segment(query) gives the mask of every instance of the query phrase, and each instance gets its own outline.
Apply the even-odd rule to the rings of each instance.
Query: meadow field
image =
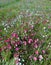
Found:
[[[51,0],[0,0],[0,65],[51,65]]]

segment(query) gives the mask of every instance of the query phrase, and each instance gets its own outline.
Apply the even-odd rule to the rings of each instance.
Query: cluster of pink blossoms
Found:
[[[23,37],[21,37],[22,34],[21,33],[22,31],[21,32],[19,32],[19,34],[15,32],[12,32],[9,38],[7,38],[7,36],[4,37],[4,39],[1,36],[0,41],[4,40],[4,43],[3,46],[0,48],[0,52],[5,51],[8,52],[11,51],[12,54],[12,53],[14,58],[17,59],[14,61],[17,63],[20,61],[18,60],[20,55],[23,54],[23,57],[22,58],[24,59],[24,55],[28,55],[27,60],[29,58],[30,62],[31,60],[34,60],[34,61],[40,61],[44,59],[44,56],[46,54],[46,49],[43,48],[42,45],[43,45],[43,42],[45,42],[39,38],[40,36],[39,37],[37,36],[37,32],[34,31],[34,28],[33,25],[31,26],[28,29],[26,27],[23,31],[24,34]],[[0,32],[2,32],[1,29]],[[19,35],[20,34],[20,35]],[[43,41],[43,42],[42,41]]]

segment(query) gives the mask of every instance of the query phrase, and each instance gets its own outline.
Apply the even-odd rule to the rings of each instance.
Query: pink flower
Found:
[[[33,55],[29,56],[29,59],[32,60],[32,56]]]
[[[23,42],[26,47],[27,42],[25,41]]]
[[[15,42],[14,45],[15,47],[18,46]]]
[[[34,26],[32,25],[30,27],[32,30]]]
[[[14,50],[18,51],[20,49],[18,47]]]
[[[20,43],[20,41],[18,41],[15,43],[19,45]]]
[[[16,33],[12,33],[12,37],[18,38],[18,35]]]
[[[33,57],[33,60],[36,61],[37,61],[37,57]]]
[[[36,39],[35,42],[36,44],[38,41],[38,39]]]
[[[23,39],[25,39],[23,40],[27,39],[26,35]]]
[[[14,42],[12,39],[11,44],[15,44],[15,40]]]
[[[15,64],[18,65],[19,65],[19,59],[17,60],[15,60]]]
[[[18,65],[17,63],[19,63],[19,54],[16,53],[14,54],[15,64]]]
[[[51,29],[51,26],[48,26],[49,29]]]
[[[33,32],[31,35],[32,36],[34,36]]]
[[[38,45],[36,44],[34,44],[34,48],[38,48]]]
[[[38,56],[39,53],[37,49],[35,52],[35,54],[37,54]]]
[[[29,44],[33,42],[32,38],[31,40],[30,38],[28,41]]]
[[[0,42],[2,39],[3,38],[0,38]]]
[[[42,50],[43,55],[45,52],[45,50]]]
[[[11,45],[9,43],[7,46],[8,49],[11,49]]]
[[[4,41],[7,43],[11,41],[11,39],[9,38],[6,40]]]
[[[19,54],[18,53],[14,53],[14,57],[19,57]]]
[[[24,30],[24,33],[28,32],[26,31],[28,30]]]
[[[0,31],[1,32],[2,32],[1,28]]]

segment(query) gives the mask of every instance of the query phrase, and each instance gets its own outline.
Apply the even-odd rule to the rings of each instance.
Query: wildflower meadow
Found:
[[[0,65],[51,65],[51,1],[49,0],[0,0]]]

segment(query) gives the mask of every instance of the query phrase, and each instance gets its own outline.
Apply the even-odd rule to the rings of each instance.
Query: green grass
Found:
[[[20,12],[24,12],[23,13],[27,11],[29,11],[30,13],[34,12],[33,13],[32,15],[37,19],[39,17],[43,19],[41,19],[42,21],[47,19],[47,21],[48,19],[50,24],[47,25],[51,25],[51,1],[49,0],[0,0],[0,25],[1,27],[1,23],[4,22],[4,23],[11,22],[9,23],[13,22],[14,19],[18,20],[17,19],[18,16],[19,18]],[[49,62],[47,60],[46,62],[41,65],[45,65]],[[10,61],[10,64],[5,64],[7,65],[11,65],[12,63],[12,61]],[[49,57],[51,57],[51,53],[50,51]],[[51,35],[50,32],[49,34]],[[50,64],[51,65],[51,61]],[[8,1],[9,1],[9,2],[8,3]],[[28,20],[27,19],[27,21],[28,21]],[[51,50],[51,49],[50,48],[50,50]],[[34,65],[34,64],[33,63],[33,65]]]
[[[45,18],[50,18],[51,15],[50,14],[51,14],[51,1],[48,0],[41,0],[41,1],[40,0],[20,0],[18,2],[13,0],[13,1],[11,0],[11,1],[9,1],[9,3],[8,3],[8,0],[7,1],[5,0],[5,1],[2,0],[2,3],[0,4],[1,7],[0,7],[0,19],[1,19],[1,21],[4,19],[5,20],[10,17],[7,17],[9,15],[10,16],[9,14],[11,13],[11,18],[13,13],[15,14],[13,16],[15,15],[15,17],[18,12],[24,11],[29,9],[31,12],[34,12],[34,16],[37,12],[38,11],[38,14],[42,15],[43,14],[45,16]],[[6,19],[4,19],[5,17]],[[2,6],[2,5],[4,5]],[[6,2],[5,1],[6,1]],[[3,18],[4,17],[4,18]],[[7,18],[6,17],[7,17]],[[2,18],[3,18],[3,19]]]

